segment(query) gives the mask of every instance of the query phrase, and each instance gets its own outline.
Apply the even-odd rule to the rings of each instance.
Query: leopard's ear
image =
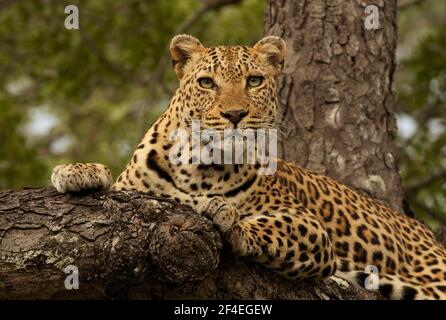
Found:
[[[286,57],[286,43],[282,38],[274,36],[269,36],[262,39],[253,47],[254,49],[264,61],[270,69],[273,75],[277,75],[283,70],[285,55]]]
[[[173,66],[178,78],[182,78],[184,74],[184,70],[188,62],[190,62],[193,57],[205,49],[198,39],[189,35],[183,34],[175,36],[172,40],[170,47],[172,62]]]

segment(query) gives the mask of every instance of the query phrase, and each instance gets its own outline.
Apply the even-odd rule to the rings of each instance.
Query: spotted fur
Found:
[[[369,198],[326,176],[320,175],[279,159],[277,172],[272,175],[259,175],[259,164],[222,165],[174,164],[168,159],[173,144],[168,135],[177,128],[189,128],[193,119],[200,119],[203,127],[220,131],[235,126],[242,128],[275,128],[277,111],[276,76],[282,71],[285,54],[285,42],[278,37],[265,37],[253,47],[237,46],[203,47],[197,39],[181,34],[172,40],[171,51],[174,69],[180,80],[180,85],[167,109],[147,132],[135,151],[130,161],[113,186],[112,190],[134,190],[154,193],[191,206],[199,213],[207,215],[216,224],[235,253],[251,258],[291,279],[302,279],[335,275],[362,286],[370,275],[365,267],[373,264],[379,271],[379,288],[386,297],[401,299],[446,299],[446,251],[436,240],[431,230],[418,221],[393,211],[379,201]],[[100,164],[75,164],[55,167],[52,182],[60,192],[110,187],[111,179],[108,169]],[[262,77],[261,85],[252,88],[246,85],[248,76]],[[212,79],[212,86],[207,89],[199,85],[203,77]]]

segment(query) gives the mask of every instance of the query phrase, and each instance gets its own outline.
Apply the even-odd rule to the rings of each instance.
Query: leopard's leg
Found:
[[[113,183],[112,175],[107,167],[101,164],[95,163],[77,163],[75,164],[58,165],[54,168],[51,179],[53,185],[60,193],[71,192],[77,192],[91,190],[109,190]]]
[[[215,196],[210,198],[206,197],[196,197],[194,198],[198,204],[194,208],[198,213],[207,216],[219,229],[225,235],[232,227],[236,221],[238,221],[240,214],[236,208],[231,205],[221,196]]]
[[[280,274],[293,279],[299,279],[317,277],[328,277],[336,271],[336,263],[333,248],[327,232],[310,211],[303,207],[275,212],[267,215],[256,215],[240,221],[235,224],[228,237],[234,251],[241,256],[249,256]]]
[[[223,197],[214,197],[201,205],[200,213],[206,213],[220,229],[235,253],[241,256],[249,257],[283,275],[290,278],[327,277],[333,274],[337,268],[333,248],[327,232],[312,213],[304,207],[294,208],[281,208],[275,212],[265,215],[257,215],[246,218],[240,219],[240,212],[234,207],[226,202]]]

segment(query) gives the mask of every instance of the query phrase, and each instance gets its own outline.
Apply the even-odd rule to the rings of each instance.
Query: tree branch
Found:
[[[222,245],[219,234],[207,219],[192,212],[189,208],[144,194],[133,192],[94,193],[81,195],[59,194],[52,188],[13,190],[0,191],[0,299],[26,298],[41,299],[55,298],[72,299],[103,298],[188,299],[375,299],[379,296],[353,287],[345,289],[329,279],[301,282],[293,282],[282,278],[254,263],[236,258],[228,252],[221,251]],[[69,264],[79,268],[79,290],[65,290],[64,282],[67,275],[63,271]]]

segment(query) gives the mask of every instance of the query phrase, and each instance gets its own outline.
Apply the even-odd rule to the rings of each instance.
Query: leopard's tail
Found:
[[[409,279],[407,279],[400,275],[380,274],[371,268],[367,268],[367,270],[359,270],[343,271],[338,269],[335,274],[335,276],[343,279],[354,285],[373,291],[379,291],[385,298],[397,300],[446,300],[446,281],[435,281],[428,283],[422,283]]]

